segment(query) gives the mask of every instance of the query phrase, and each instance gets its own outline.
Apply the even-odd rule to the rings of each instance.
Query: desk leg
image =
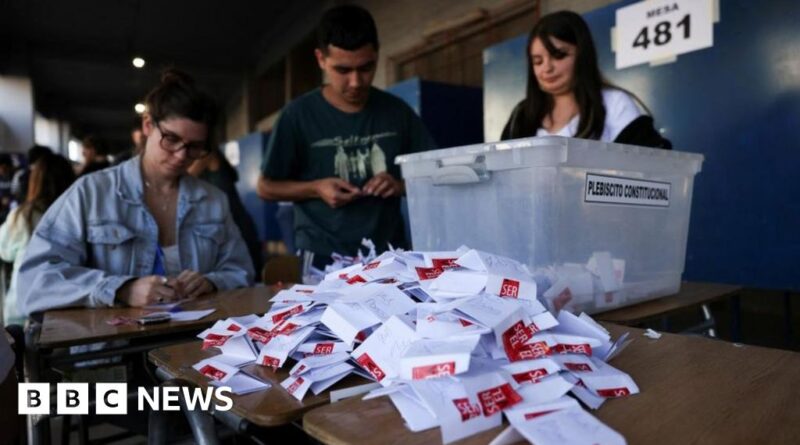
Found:
[[[214,419],[210,414],[201,410],[188,410],[182,392],[179,395],[181,409],[189,423],[195,444],[202,445],[219,445]],[[168,443],[168,416],[163,413],[150,412],[149,419],[148,445],[161,445]],[[179,379],[172,379],[164,382],[161,386],[196,387],[192,383]]]

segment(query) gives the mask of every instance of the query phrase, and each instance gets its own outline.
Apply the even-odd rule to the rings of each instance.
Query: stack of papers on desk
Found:
[[[366,258],[337,270],[328,269],[317,285],[298,285],[274,295],[269,313],[244,319],[222,320],[200,335],[204,346],[222,351],[212,364],[227,365],[226,373],[248,364],[278,368],[289,365],[289,375],[276,390],[284,390],[300,401],[310,392],[317,395],[351,374],[359,374],[382,385],[366,397],[388,396],[413,432],[439,427],[445,444],[501,425],[504,414],[512,425],[496,441],[528,439],[537,443],[555,443],[559,437],[595,443],[623,443],[625,439],[581,408],[581,404],[596,410],[609,398],[623,398],[640,391],[628,374],[606,363],[627,345],[625,337],[614,342],[606,330],[587,315],[555,310],[545,294],[600,285],[609,290],[618,285],[622,266],[607,254],[596,254],[586,266],[576,267],[542,292],[529,268],[511,259],[463,247],[454,252],[412,252],[392,251]]]

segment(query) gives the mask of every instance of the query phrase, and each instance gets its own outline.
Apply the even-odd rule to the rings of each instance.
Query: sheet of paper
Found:
[[[461,337],[455,337],[444,339],[420,339],[412,343],[406,350],[400,361],[400,378],[407,380],[415,380],[460,374],[466,372],[469,368],[471,354],[480,340],[479,334]]]
[[[232,378],[225,383],[211,380],[210,384],[216,386],[226,386],[231,388],[231,392],[236,395],[242,395],[271,388],[272,384],[260,380],[248,374],[240,372],[232,377]]]
[[[410,384],[414,391],[427,406],[433,411],[440,424],[443,444],[447,444],[455,441],[501,425],[502,419],[501,415],[484,416],[479,402],[475,396],[471,396],[461,382],[448,378],[415,381]]]
[[[298,400],[301,401],[312,384],[312,380],[308,379],[303,376],[291,376],[281,382],[281,386],[291,395]]]
[[[352,366],[351,369],[323,380],[315,381],[312,384],[310,390],[316,395],[318,395],[337,383],[352,373]]]
[[[420,403],[410,396],[404,391],[399,391],[388,395],[391,400],[400,413],[409,429],[413,432],[418,432],[433,428],[439,425],[437,418],[424,404]]]
[[[381,385],[388,386],[398,376],[400,369],[400,359],[412,343],[418,339],[414,330],[398,318],[393,315],[366,339],[351,355],[356,362],[373,376]]]
[[[192,311],[187,311],[175,312],[171,313],[171,320],[181,322],[189,321],[193,321],[201,319],[207,316],[216,311],[216,309],[212,309]]]
[[[282,367],[289,355],[309,336],[313,333],[314,327],[306,327],[288,336],[281,335],[273,337],[263,346],[257,359],[256,363],[263,366],[278,368]]]
[[[584,444],[617,445],[626,445],[624,437],[598,420],[592,415],[581,409],[568,409],[566,410],[559,410],[527,421],[511,423],[529,442],[539,445],[559,445],[567,443]]]
[[[328,306],[322,316],[321,322],[344,342],[352,345],[359,333],[372,326],[379,324],[381,320],[369,311],[365,309],[357,303],[335,303]]]
[[[224,383],[228,382],[233,376],[239,372],[239,369],[235,367],[222,362],[212,357],[202,360],[194,365],[192,367],[202,375],[214,380]]]

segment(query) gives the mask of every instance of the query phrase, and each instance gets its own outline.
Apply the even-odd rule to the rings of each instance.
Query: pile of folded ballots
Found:
[[[237,395],[270,387],[241,368],[252,363],[272,368],[291,367],[289,376],[280,386],[301,401],[309,391],[318,394],[351,374],[358,374],[381,384],[364,398],[388,396],[413,432],[440,426],[444,444],[502,425],[504,415],[511,425],[494,440],[498,445],[526,439],[537,444],[574,442],[613,444],[626,442],[621,435],[592,416],[582,406],[597,410],[607,399],[626,397],[640,391],[629,375],[607,363],[627,345],[626,334],[613,342],[606,330],[585,314],[577,316],[563,309],[556,317],[537,299],[537,282],[526,266],[507,258],[463,247],[454,252],[418,252],[390,251],[327,273],[317,285],[297,285],[274,295],[269,313],[221,320],[199,335],[205,348],[218,348],[222,353],[194,365],[216,385],[229,386]]]

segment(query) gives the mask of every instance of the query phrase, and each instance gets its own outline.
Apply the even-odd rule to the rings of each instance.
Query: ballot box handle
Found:
[[[477,156],[466,159],[461,159],[460,162],[455,162],[451,159],[445,162],[439,161],[436,169],[432,175],[432,179],[433,185],[448,185],[473,184],[488,181],[491,177],[490,172],[487,170],[484,156]]]

